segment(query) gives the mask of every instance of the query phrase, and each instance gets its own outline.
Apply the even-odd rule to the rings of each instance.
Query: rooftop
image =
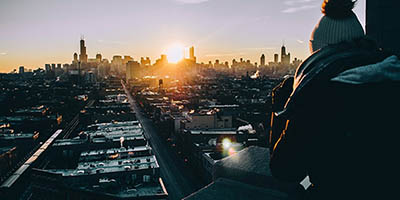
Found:
[[[83,157],[99,155],[105,154],[110,155],[118,153],[120,154],[124,153],[128,153],[132,152],[132,153],[144,151],[150,151],[152,147],[148,146],[137,146],[139,147],[129,148],[124,148],[126,147],[118,148],[114,148],[102,150],[100,150],[86,151],[82,152],[80,156]]]
[[[22,139],[35,139],[39,136],[39,132],[35,132],[33,133],[6,133],[0,134],[0,140],[5,140]]]
[[[159,178],[157,182],[144,183],[138,184],[133,186],[121,187],[117,189],[108,190],[103,186],[100,183],[99,185],[81,186],[79,189],[93,192],[105,194],[109,196],[115,196],[120,198],[137,197],[156,199],[161,198],[161,199],[165,199],[166,198],[168,194],[165,188],[161,178]],[[114,180],[110,180],[111,183]]]
[[[110,137],[114,138],[112,137],[130,136],[138,136],[143,135],[143,130],[140,128],[134,128],[136,129],[124,130],[118,130],[108,131],[108,130],[88,131],[84,132],[86,133],[92,137],[101,136]]]
[[[189,133],[193,135],[201,135],[199,134],[208,135],[229,135],[244,134],[241,132],[237,132],[236,129],[217,129],[213,130],[188,130]]]
[[[62,176],[83,176],[93,174],[103,174],[119,172],[148,169],[159,168],[158,163],[154,155],[152,156],[148,156],[135,158],[116,160],[108,160],[91,162],[87,162],[79,163],[77,168],[72,170],[67,169],[63,169],[47,170],[50,172],[62,174]]]
[[[97,125],[98,129],[102,129],[111,127],[115,127],[132,126],[140,126],[139,123],[140,125],[139,121],[127,121],[123,122],[119,122],[105,123],[101,123],[89,125],[88,128],[95,127],[96,127]]]

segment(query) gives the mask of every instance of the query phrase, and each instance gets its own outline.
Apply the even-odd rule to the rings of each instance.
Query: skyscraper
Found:
[[[194,47],[192,46],[189,50],[189,55],[190,53],[189,58],[189,59],[196,63],[196,58],[194,52]]]
[[[141,58],[140,64],[143,66],[150,66],[151,64],[151,62],[149,57],[146,57],[146,59],[142,57]]]
[[[260,60],[260,64],[261,66],[265,66],[265,56],[266,55],[262,54]]]
[[[135,61],[128,61],[128,63],[126,63],[126,78],[127,82],[132,79],[136,78],[140,78],[140,63]]]
[[[133,58],[131,56],[125,55],[122,61],[122,64],[127,64],[129,61],[133,61]]]
[[[400,5],[400,0],[386,0],[382,1],[372,0],[366,0],[366,29],[367,35],[376,40],[380,46],[386,49],[393,51],[398,54],[400,54],[400,27],[398,24],[398,20],[400,17],[400,12],[398,12]]]
[[[78,62],[78,55],[79,54],[75,53],[73,55],[73,64],[77,64]]]
[[[102,60],[102,56],[99,52],[97,55],[96,53],[96,62],[100,63]]]
[[[279,55],[278,54],[274,54],[274,62],[277,63],[279,62]]]
[[[23,74],[25,72],[24,67],[25,66],[20,66],[19,69],[19,74]]]
[[[282,44],[281,51],[281,63],[283,63],[285,59],[286,53],[286,47],[283,45]]]
[[[46,73],[49,73],[51,70],[51,65],[49,64],[45,64],[45,69]]]
[[[86,54],[86,49],[85,42],[82,38],[80,41],[80,52],[79,59],[81,63],[87,63],[88,57],[87,52]]]
[[[290,53],[286,54],[286,47],[283,45],[281,49],[281,63],[286,65],[290,64]]]

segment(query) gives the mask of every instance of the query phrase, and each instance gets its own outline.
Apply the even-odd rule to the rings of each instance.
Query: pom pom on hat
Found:
[[[322,5],[322,13],[326,16],[336,19],[341,19],[349,17],[351,17],[352,12],[353,14],[352,10],[354,7],[357,0],[324,0],[323,4]]]

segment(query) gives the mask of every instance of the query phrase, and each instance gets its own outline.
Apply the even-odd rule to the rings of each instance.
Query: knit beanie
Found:
[[[356,16],[352,10],[356,2],[357,1],[351,0],[324,0],[322,7],[322,12],[324,15],[314,29],[311,36],[310,43],[310,48],[312,53],[322,48],[331,44],[335,44],[346,41],[363,37],[365,34],[361,24]]]

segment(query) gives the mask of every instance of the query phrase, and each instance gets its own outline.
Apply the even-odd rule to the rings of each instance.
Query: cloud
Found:
[[[208,1],[210,0],[174,0],[180,3],[187,4],[196,4],[203,3]]]
[[[304,41],[300,40],[297,40],[298,43],[303,44],[304,44]]]
[[[300,4],[304,4],[317,1],[318,0],[288,0],[290,1],[286,1],[283,3],[289,6],[294,6]]]
[[[312,9],[317,7],[320,5],[304,5],[302,6],[294,7],[290,7],[283,10],[282,9],[282,13],[295,13],[300,11]]]
[[[3,53],[0,53],[1,56],[4,56],[8,54],[5,52],[1,52]]]
[[[286,9],[282,10],[282,13],[295,13],[301,11],[315,8],[320,6],[319,2],[321,1],[319,0],[288,0],[283,3],[287,6],[288,6]]]

